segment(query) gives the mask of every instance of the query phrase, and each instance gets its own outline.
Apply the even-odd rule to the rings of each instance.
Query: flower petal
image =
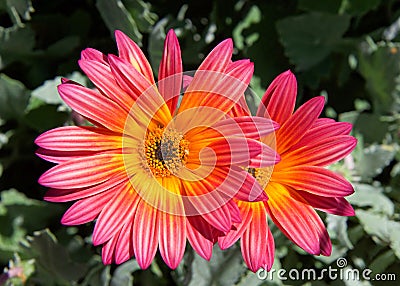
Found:
[[[303,191],[297,190],[295,191],[303,198],[313,207],[320,210],[331,214],[343,216],[354,216],[355,214],[354,210],[349,202],[345,198],[341,197],[332,197],[320,196]]]
[[[320,242],[322,238],[321,232],[316,221],[321,220],[312,207],[307,204],[295,191],[289,191],[289,189],[279,184],[272,184],[270,183],[267,190],[269,197],[267,204],[271,217],[274,222],[288,238],[300,247],[311,254],[318,255],[321,253]]]
[[[267,253],[268,248],[267,247],[269,242],[268,237],[270,235],[269,230],[266,211],[263,202],[257,203],[251,203],[252,213],[252,218],[247,228],[243,233],[241,239],[241,249],[243,258],[246,264],[251,271],[255,272],[267,263],[266,259]]]
[[[296,166],[285,169],[280,169],[279,172],[275,171],[272,175],[271,181],[287,185],[295,189],[299,189],[307,192],[321,196],[338,197],[348,196],[354,192],[352,185],[344,178],[340,175],[334,172],[321,167],[313,166]]]
[[[110,188],[110,189],[97,195],[82,199],[76,202],[66,211],[61,220],[61,223],[67,225],[77,225],[86,223],[94,220],[105,206],[116,194],[114,188]]]
[[[158,85],[160,93],[163,97],[167,104],[172,115],[176,111],[178,101],[182,86],[182,76],[183,69],[182,65],[181,52],[178,40],[174,31],[171,29],[168,33],[165,40],[164,45],[164,49],[161,62],[160,62],[158,78]]]
[[[311,99],[301,106],[285,123],[281,125],[280,129],[276,131],[277,145],[278,153],[281,154],[297,143],[304,135],[308,129],[310,129],[322,111],[324,104],[324,97],[320,96]]]
[[[297,82],[295,77],[293,73],[289,70],[277,76],[269,86],[261,100],[261,103],[258,108],[257,115],[272,119],[281,125],[287,121],[293,113],[296,101],[297,89]]]
[[[52,202],[64,202],[81,199],[98,194],[115,187],[121,184],[126,184],[128,180],[125,173],[122,172],[117,174],[111,178],[102,183],[93,186],[88,188],[68,189],[49,189],[44,196],[44,200]]]
[[[122,140],[121,136],[106,129],[82,126],[65,126],[50,130],[40,135],[35,141],[36,144],[41,147],[46,149],[64,151],[101,151],[122,148]]]
[[[206,70],[211,71],[224,72],[228,66],[231,62],[231,60],[233,49],[233,44],[232,39],[226,39],[217,45],[208,55],[199,66],[198,70]]]
[[[283,169],[300,165],[310,165],[323,167],[334,163],[342,159],[353,151],[357,143],[357,139],[348,135],[340,135],[310,142],[310,144],[285,153],[280,165],[279,168]]]
[[[148,81],[152,84],[154,84],[154,79],[152,70],[150,64],[143,53],[139,46],[127,36],[122,32],[116,29],[115,34],[116,40],[120,57],[131,63],[133,67],[146,77]]]
[[[209,261],[212,255],[213,241],[214,241],[212,228],[209,223],[208,223],[200,216],[189,216],[186,224],[187,236],[189,242],[193,248],[196,252],[198,254],[203,258]]]
[[[315,142],[320,141],[341,135],[348,135],[352,128],[352,124],[345,122],[328,122],[325,124],[320,124],[322,123],[314,124],[305,134],[302,138],[297,144],[292,146],[291,149],[292,150],[299,148],[306,145],[315,144]],[[319,118],[316,122],[321,120],[323,118]]]
[[[159,218],[160,232],[159,243],[160,253],[164,260],[171,269],[176,269],[183,257],[185,249],[186,241],[186,219],[184,216],[176,215],[172,215],[168,213],[164,212],[159,212]]]
[[[81,60],[91,60],[99,62],[103,64],[107,65],[107,57],[101,52],[95,49],[91,48],[85,48],[81,53]]]
[[[71,151],[73,152],[65,151],[60,151],[50,150],[42,148],[38,148],[35,153],[39,157],[45,160],[50,162],[59,164],[76,159],[84,157],[88,157],[103,153],[103,152],[97,151]]]
[[[273,132],[279,128],[279,125],[275,122],[269,119],[261,117],[251,116],[243,116],[239,117],[228,118],[220,121],[215,124],[210,128],[206,129],[212,131],[218,131],[223,137],[238,136],[243,136],[250,139],[259,139]],[[208,137],[206,131],[200,134],[204,138]]]
[[[158,245],[159,231],[159,216],[160,212],[156,209],[149,205],[142,199],[139,203],[134,220],[133,231],[133,247],[136,259],[139,265],[143,270],[149,267],[156,253]]]
[[[238,200],[238,204],[242,221],[243,222],[234,224],[235,228],[230,230],[225,236],[222,236],[218,237],[218,243],[221,249],[226,249],[230,247],[242,236],[243,232],[247,229],[249,224],[251,221],[253,213],[253,211],[251,207],[252,203],[243,202]]]
[[[120,264],[123,263],[131,258],[134,254],[132,242],[132,236],[133,220],[128,220],[121,229],[120,233],[119,233],[117,242],[115,246],[115,260],[116,264]]]
[[[206,179],[197,181],[182,181],[186,196],[184,201],[186,214],[191,216],[196,215],[201,215],[203,219],[207,221],[213,227],[225,233],[229,231],[232,225],[231,214],[231,210],[226,203],[231,199],[215,189],[218,185],[211,179],[215,176],[211,176]]]
[[[234,70],[224,73],[216,72],[212,71],[198,70],[190,84],[186,90],[179,108],[179,113],[191,108],[197,108],[201,106],[206,106],[212,109],[216,109],[221,112],[222,115],[227,113],[237,104],[247,88],[253,73],[254,68],[253,63],[247,63]],[[205,111],[194,109],[197,113]]]
[[[121,231],[120,229],[119,232],[113,237],[110,240],[103,244],[102,250],[101,252],[102,256],[102,260],[105,265],[111,264],[115,259],[115,248],[118,238],[119,235]]]
[[[98,218],[94,230],[92,239],[95,246],[103,243],[110,239],[120,229],[121,229],[124,224],[132,220],[136,210],[138,202],[140,201],[140,197],[133,191],[130,184],[126,184],[124,185],[120,185],[114,188],[116,195],[114,198],[105,205]]]
[[[92,156],[89,161],[86,157],[80,158],[65,162],[50,169],[43,174],[38,180],[41,185],[49,187],[62,189],[77,188],[83,188],[98,184],[105,181],[114,175],[124,171],[124,162],[121,154],[101,154]]]
[[[280,157],[276,152],[266,145],[258,140],[235,137],[227,138],[214,141],[207,146],[207,148],[202,149],[199,155],[202,164],[220,165],[239,165],[245,167],[259,168],[266,167],[273,165],[280,161]]]
[[[110,66],[101,63],[97,61],[89,60],[81,60],[78,62],[81,68],[93,83],[96,87],[99,90],[109,98],[123,108],[128,113],[134,101],[118,84],[115,79],[111,70]]]
[[[95,91],[89,89],[78,85],[65,83],[58,86],[58,90],[63,100],[73,109],[77,112],[95,122],[111,130],[119,132],[123,132],[125,121],[127,114],[123,109],[114,102]]]
[[[111,69],[117,81],[124,91],[125,91],[135,100],[135,104],[132,107],[130,113],[133,117],[138,117],[137,112],[141,116],[147,116],[141,120],[149,120],[154,118],[164,125],[167,125],[172,119],[169,109],[164,100],[159,93],[155,85],[151,85],[147,79],[129,64],[117,57],[110,55],[109,58]]]

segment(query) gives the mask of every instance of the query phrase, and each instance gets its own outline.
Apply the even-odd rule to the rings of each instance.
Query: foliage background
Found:
[[[276,261],[273,269],[310,268],[321,269],[336,265],[336,258],[347,258],[348,268],[361,269],[368,267],[375,273],[395,273],[400,280],[400,154],[399,150],[400,74],[400,2],[391,0],[288,0],[282,1],[218,0],[214,1],[118,0],[0,0],[0,265],[6,268],[0,278],[0,285],[173,285],[363,285],[389,285],[391,282],[363,281],[282,281],[261,281],[244,266],[238,247],[223,252],[216,249],[210,262],[204,261],[187,248],[184,260],[176,271],[170,271],[158,257],[148,270],[140,271],[134,259],[120,266],[102,266],[99,249],[91,245],[92,224],[75,227],[62,226],[59,221],[68,204],[54,204],[41,201],[45,190],[36,183],[40,174],[51,166],[34,155],[35,147],[33,140],[41,132],[58,126],[76,123],[79,119],[61,101],[55,88],[61,77],[71,77],[82,84],[89,84],[77,65],[80,51],[89,46],[107,53],[117,53],[112,31],[119,28],[141,45],[157,71],[166,31],[172,27],[176,30],[182,47],[185,70],[193,70],[209,50],[225,37],[233,37],[236,48],[234,58],[249,58],[256,63],[252,87],[259,97],[274,77],[289,68],[297,74],[299,89],[298,104],[321,93],[327,97],[325,116],[352,123],[359,143],[352,156],[332,167],[346,176],[354,183],[356,191],[349,199],[356,210],[356,217],[346,218],[321,214],[324,218],[334,244],[332,257],[312,257],[296,247],[273,227],[276,243]],[[252,97],[250,104],[260,99]]]

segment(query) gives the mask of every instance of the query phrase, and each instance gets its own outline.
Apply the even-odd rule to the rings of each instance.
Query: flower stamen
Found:
[[[187,156],[189,153],[189,142],[184,137],[181,132],[179,132],[173,129],[166,129],[162,126],[158,126],[153,130],[147,132],[144,144],[145,154],[145,163],[155,177],[167,177],[175,173],[186,164]]]

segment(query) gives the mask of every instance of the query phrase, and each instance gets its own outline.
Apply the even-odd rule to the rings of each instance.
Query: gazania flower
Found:
[[[311,99],[294,112],[297,89],[296,77],[288,70],[280,75],[271,83],[262,99],[256,115],[269,117],[282,127],[272,136],[267,136],[260,139],[265,143],[276,146],[277,151],[281,157],[281,161],[273,167],[248,169],[263,187],[269,198],[267,202],[238,202],[243,222],[235,225],[237,229],[232,231],[225,236],[219,238],[219,245],[223,248],[227,248],[240,238],[242,255],[249,268],[255,272],[261,267],[270,271],[274,258],[274,241],[267,222],[267,215],[287,237],[304,250],[311,254],[318,255],[331,255],[331,242],[323,222],[314,209],[337,215],[348,216],[354,215],[353,209],[344,197],[353,193],[353,186],[340,175],[325,168],[327,166],[343,158],[351,152],[356,146],[356,139],[348,135],[351,130],[351,124],[324,118],[318,118],[323,109],[324,103],[324,97],[318,97]],[[246,114],[242,109],[241,113]]]
[[[45,197],[47,201],[62,202],[77,200],[62,217],[62,224],[75,225],[96,220],[92,241],[96,245],[103,245],[102,256],[104,263],[121,263],[134,256],[142,268],[148,268],[158,250],[170,268],[176,268],[183,256],[187,239],[198,253],[205,258],[210,259],[212,245],[215,241],[215,233],[227,233],[234,222],[240,222],[239,210],[232,198],[250,201],[266,200],[266,196],[254,178],[245,171],[243,167],[263,167],[273,165],[278,158],[275,152],[257,139],[275,130],[278,126],[267,119],[247,116],[231,118],[226,114],[240,99],[252,76],[253,64],[246,60],[231,63],[232,40],[225,40],[214,49],[201,64],[178,105],[182,88],[182,65],[179,44],[173,30],[168,33],[159,70],[159,81],[156,86],[150,65],[139,47],[122,32],[115,33],[120,56],[106,55],[93,49],[84,49],[79,65],[96,87],[95,91],[65,79],[58,89],[61,97],[72,108],[94,125],[62,127],[48,131],[37,138],[36,142],[40,147],[37,153],[40,157],[58,164],[42,175],[39,180],[41,184],[50,188]]]

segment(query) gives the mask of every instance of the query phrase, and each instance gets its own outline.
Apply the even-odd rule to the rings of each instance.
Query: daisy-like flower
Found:
[[[241,237],[241,249],[244,260],[253,273],[261,267],[270,271],[274,260],[274,239],[268,226],[267,217],[269,216],[279,229],[291,240],[297,245],[309,253],[315,255],[331,255],[331,241],[322,220],[314,209],[341,216],[353,216],[354,212],[351,206],[344,198],[354,192],[352,185],[341,176],[325,167],[343,158],[351,152],[356,146],[356,139],[349,135],[352,127],[350,123],[336,122],[332,119],[318,118],[324,107],[324,100],[322,96],[313,98],[305,103],[294,112],[297,90],[296,78],[290,71],[286,71],[277,77],[268,88],[262,99],[257,112],[257,116],[265,116],[277,122],[281,127],[273,136],[269,135],[260,140],[265,143],[271,145],[276,145],[276,149],[282,160],[273,167],[248,169],[264,189],[269,198],[267,202],[238,202],[243,222],[236,224],[236,229],[219,238],[219,246],[225,250]],[[236,113],[247,114],[244,110],[239,109]]]
[[[226,114],[240,101],[252,75],[254,65],[247,60],[232,62],[232,41],[228,39],[219,44],[203,61],[181,98],[183,79],[180,47],[175,34],[171,29],[166,38],[163,55],[159,70],[159,82],[155,83],[151,68],[142,51],[134,42],[121,32],[115,34],[120,56],[105,55],[95,49],[85,49],[78,64],[97,88],[93,90],[64,79],[58,90],[61,97],[73,110],[87,119],[94,126],[73,126],[57,128],[44,133],[35,140],[40,147],[36,154],[45,159],[58,164],[43,174],[38,181],[43,185],[50,188],[45,196],[47,201],[62,202],[77,200],[62,217],[62,224],[75,225],[96,220],[93,236],[93,245],[103,245],[102,258],[104,263],[121,263],[134,256],[142,268],[148,268],[158,250],[170,268],[176,268],[183,256],[187,238],[195,251],[209,260],[216,234],[228,233],[233,223],[241,221],[239,210],[233,198],[248,201],[266,200],[266,195],[253,177],[242,168],[272,166],[278,159],[277,153],[257,139],[276,130],[277,125],[268,119],[245,116],[232,118]]]

